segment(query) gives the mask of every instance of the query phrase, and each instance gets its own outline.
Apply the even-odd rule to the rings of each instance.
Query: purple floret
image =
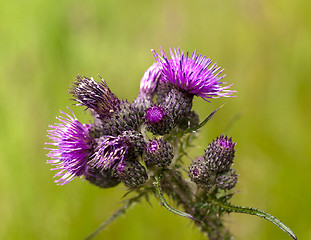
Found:
[[[73,117],[63,111],[59,111],[64,115],[57,118],[60,122],[54,125],[50,125],[51,130],[48,130],[48,138],[55,142],[45,144],[52,145],[57,148],[45,148],[51,151],[46,155],[52,159],[47,161],[48,164],[53,164],[51,165],[56,166],[50,170],[58,170],[58,173],[53,177],[61,177],[55,181],[58,185],[63,185],[71,181],[77,176],[81,176],[85,172],[86,166],[93,149],[94,144],[94,140],[89,134],[89,125],[85,125],[79,122],[76,117],[71,111]]]
[[[152,95],[154,92],[161,74],[160,66],[157,62],[153,64],[145,71],[145,72],[140,82],[140,93]]]
[[[154,140],[150,140],[147,146],[147,151],[151,153],[157,153],[155,152],[159,149],[159,145],[157,140],[155,138]]]
[[[215,144],[220,145],[218,146],[222,147],[226,149],[234,149],[234,148],[236,144],[237,143],[232,142],[232,137],[228,138],[229,137],[223,135],[219,137],[218,136],[215,142]]]
[[[85,106],[90,109],[96,112],[100,117],[104,119],[110,116],[113,112],[118,111],[120,106],[121,102],[114,93],[112,93],[104,79],[101,79],[101,82],[96,82],[92,77],[90,78],[83,76],[78,75],[73,85],[69,91],[74,97],[77,102],[77,106]]]
[[[226,83],[221,81],[225,76],[220,74],[225,70],[217,66],[215,62],[213,65],[210,59],[200,55],[195,50],[189,58],[188,52],[184,53],[180,48],[176,49],[174,47],[174,53],[170,48],[171,59],[168,59],[164,51],[160,49],[160,54],[153,51],[154,56],[160,65],[162,72],[162,81],[169,82],[182,91],[191,94],[201,97],[205,100],[212,98],[227,97],[236,91],[228,90],[228,88],[233,84],[226,86],[220,86]]]
[[[160,122],[165,116],[166,115],[165,111],[162,107],[156,106],[155,106],[148,108],[146,111],[145,119],[151,124],[156,124]]]
[[[106,135],[108,136],[102,136],[95,151],[94,158],[91,162],[92,167],[105,170],[116,167],[119,163],[122,163],[128,151],[130,145],[128,141],[125,137],[121,136],[110,136]]]

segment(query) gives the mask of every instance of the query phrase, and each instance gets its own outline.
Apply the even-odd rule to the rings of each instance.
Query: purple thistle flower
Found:
[[[75,99],[78,103],[77,105],[79,106],[83,105],[90,109],[94,110],[100,117],[105,118],[109,116],[114,112],[118,110],[121,102],[114,93],[112,93],[105,81],[101,78],[102,82],[98,83],[92,78],[88,78],[84,76],[79,76],[78,74],[74,83],[69,92],[74,95]]]
[[[226,97],[236,91],[228,90],[228,88],[233,84],[226,86],[221,86],[221,84],[225,84],[225,82],[220,81],[225,75],[220,76],[224,69],[222,69],[215,64],[217,63],[212,64],[210,59],[200,55],[195,50],[192,54],[190,58],[187,51],[186,55],[180,48],[176,49],[174,47],[174,52],[170,49],[171,60],[168,59],[164,51],[160,49],[161,56],[153,50],[154,56],[160,65],[162,70],[162,78],[164,82],[169,82],[184,92],[202,97],[206,102],[208,98],[213,98]]]
[[[88,163],[95,168],[105,170],[117,167],[119,165],[125,160],[125,158],[133,160],[134,159],[141,155],[144,149],[145,143],[142,134],[135,131],[124,131],[121,135],[115,136],[111,136],[107,135],[100,137],[98,145],[95,151],[94,158]]]
[[[129,148],[129,144],[127,139],[122,136],[102,136],[98,145],[95,151],[94,158],[93,158],[90,163],[92,167],[99,169],[103,169],[104,170],[112,168],[123,161],[127,153]]]
[[[154,92],[161,74],[160,66],[157,62],[153,64],[145,71],[145,72],[141,80],[140,85],[140,93],[144,94],[148,94],[152,95]]]
[[[134,101],[133,102],[133,106],[135,106],[139,111],[142,117],[144,114],[144,110],[152,105],[152,99],[155,93],[155,90],[157,87],[158,82],[160,78],[161,72],[159,68],[159,64],[158,63],[154,63],[154,64],[150,66],[144,74],[141,80],[140,85],[140,90],[138,95]]]
[[[160,106],[158,106],[154,105],[146,110],[145,118],[145,122],[147,126],[147,130],[152,132],[154,134],[158,134],[163,135],[169,133],[170,129],[171,131],[174,126],[174,119],[167,113],[166,109]]]
[[[145,118],[148,123],[153,124],[157,124],[162,121],[165,116],[167,115],[164,109],[161,107],[155,105],[147,109],[146,112]]]
[[[232,137],[228,138],[228,136],[226,136],[222,135],[222,136],[216,138],[216,142],[222,147],[225,149],[234,149],[234,148],[236,144],[237,143],[232,142]]]
[[[72,113],[73,117],[63,111],[59,111],[66,116],[61,116],[57,118],[60,122],[54,125],[50,125],[51,130],[48,130],[48,138],[55,142],[51,143],[45,143],[48,145],[52,145],[57,148],[45,148],[51,152],[46,155],[53,159],[46,162],[49,164],[51,164],[56,167],[50,170],[60,170],[54,177],[59,177],[61,178],[55,181],[59,185],[63,185],[73,180],[76,176],[80,176],[84,174],[86,167],[87,163],[92,152],[95,141],[89,134],[90,125],[85,125],[79,122],[73,112],[69,109]]]

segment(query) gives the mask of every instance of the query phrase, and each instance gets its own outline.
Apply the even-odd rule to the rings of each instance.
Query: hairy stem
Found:
[[[194,219],[196,220],[193,216],[185,212],[183,212],[170,206],[167,202],[163,195],[160,185],[159,179],[158,177],[154,177],[153,186],[154,184],[155,190],[156,195],[166,209],[174,213],[175,214],[192,219]]]

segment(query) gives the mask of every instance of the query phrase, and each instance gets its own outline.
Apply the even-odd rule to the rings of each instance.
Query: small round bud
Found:
[[[238,175],[237,175],[235,170],[233,169],[228,170],[230,171],[221,174],[216,177],[215,181],[215,185],[219,188],[225,190],[229,190],[233,188],[236,184],[238,179]]]
[[[146,110],[145,121],[146,119],[147,130],[155,134],[163,135],[169,133],[170,130],[174,127],[173,120],[167,113],[165,109],[161,107],[158,106],[154,106],[149,108]]]
[[[169,142],[165,141],[161,139],[157,139],[155,138],[154,140],[150,140],[147,145],[145,153],[145,163],[147,167],[150,167],[155,165],[159,167],[166,167],[170,165],[174,156],[173,153],[173,149]]]
[[[145,183],[148,178],[148,176],[146,172],[146,169],[137,161],[123,161],[118,165],[117,170],[117,175],[119,178],[125,185],[126,186],[130,188],[135,188],[140,186]]]
[[[196,183],[207,187],[208,188],[210,187],[211,183],[211,177],[207,167],[205,159],[202,157],[200,157],[197,159],[190,165],[189,170],[189,176],[192,181]]]
[[[232,142],[232,138],[224,137],[226,136],[220,136],[222,137],[217,137],[217,139],[212,141],[212,142],[207,148],[205,151],[204,155],[205,161],[206,159],[207,166],[210,171],[221,172],[228,171],[233,162],[235,151],[234,146],[237,144]]]
[[[95,185],[102,188],[108,188],[113,187],[120,183],[120,180],[113,174],[113,170],[111,169],[105,170],[101,170],[88,166],[84,174],[86,180]]]

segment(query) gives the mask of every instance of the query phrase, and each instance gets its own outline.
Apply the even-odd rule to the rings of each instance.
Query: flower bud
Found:
[[[92,77],[90,78],[83,76],[78,75],[75,82],[74,82],[72,87],[69,89],[69,93],[73,94],[74,98],[77,102],[78,106],[82,105],[94,111],[103,119],[109,117],[113,112],[117,111],[119,107],[121,102],[114,93],[112,93],[104,79],[99,83],[95,81]]]
[[[133,160],[137,157],[141,155],[142,155],[143,152],[145,148],[146,143],[145,142],[143,136],[140,132],[132,131],[125,131],[119,136],[121,137],[127,142],[128,148],[127,152],[126,159]]]
[[[102,188],[108,188],[113,187],[120,183],[120,182],[119,178],[114,175],[112,169],[105,170],[101,170],[91,167],[87,167],[87,169],[85,173],[84,174],[86,180],[95,185]]]
[[[207,167],[210,171],[221,172],[228,171],[233,162],[235,151],[234,146],[237,144],[232,142],[232,138],[229,138],[222,135],[221,137],[217,137],[217,139],[212,141],[212,143],[208,146],[206,150],[205,149],[204,157],[206,161]]]
[[[169,116],[167,112],[164,107],[154,106],[149,108],[146,111],[145,119],[146,121],[145,122],[147,126],[147,130],[155,134],[163,135],[169,133],[169,132],[174,126],[173,120],[170,115]]]
[[[189,170],[189,176],[192,181],[203,186],[206,186],[208,189],[211,185],[211,177],[207,167],[205,159],[202,157],[200,157],[197,159],[190,165]]]
[[[219,188],[225,190],[229,190],[233,188],[236,184],[238,179],[238,175],[237,175],[235,170],[233,169],[228,170],[230,171],[221,174],[216,177],[215,181],[215,185]]]
[[[145,153],[145,163],[147,167],[150,167],[155,165],[159,167],[166,167],[170,165],[174,156],[173,153],[173,149],[169,142],[165,141],[161,139],[157,139],[155,138],[154,140],[150,140],[147,145]]]
[[[133,102],[133,106],[137,108],[141,115],[142,117],[144,114],[146,109],[152,106],[152,99],[155,93],[155,90],[157,87],[158,82],[160,78],[161,73],[159,68],[159,64],[158,63],[154,63],[144,74],[141,80],[140,85],[140,89],[139,93],[137,97]]]
[[[145,183],[148,178],[148,176],[146,172],[146,169],[137,161],[123,161],[118,165],[117,170],[117,174],[120,180],[129,188],[135,188],[140,186]]]

